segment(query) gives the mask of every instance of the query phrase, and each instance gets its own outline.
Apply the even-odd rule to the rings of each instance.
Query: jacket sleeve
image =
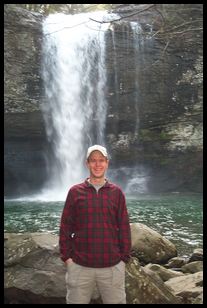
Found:
[[[121,255],[121,259],[126,263],[128,262],[130,258],[131,246],[131,230],[130,226],[129,217],[127,209],[125,197],[122,191],[120,191],[119,201],[118,214],[118,218],[119,238],[119,243]]]
[[[73,240],[72,235],[74,232],[74,222],[75,218],[74,201],[73,195],[71,189],[68,193],[61,217],[59,235],[59,243],[60,255],[61,259],[65,262],[68,258],[72,258],[73,253],[72,246],[72,242]]]

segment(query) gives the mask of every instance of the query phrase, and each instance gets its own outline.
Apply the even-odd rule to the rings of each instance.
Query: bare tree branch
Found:
[[[90,18],[89,19],[95,22],[102,23],[100,24],[105,23],[111,23],[122,20],[123,19],[131,17],[139,14],[143,12],[144,11],[148,10],[155,6],[155,4],[153,4],[144,9],[137,11],[134,13],[124,16],[121,17],[117,19],[115,19],[111,21],[98,21],[94,19]]]

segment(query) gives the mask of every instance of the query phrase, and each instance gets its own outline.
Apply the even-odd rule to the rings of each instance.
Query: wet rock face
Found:
[[[41,55],[42,33],[42,15],[37,13],[27,12],[29,11],[10,5],[5,5],[4,13],[5,23],[4,33],[5,51],[4,55],[5,63],[5,81],[4,85],[5,101],[5,112],[10,113],[19,112],[17,113],[31,112],[39,110],[41,98]]]
[[[5,25],[4,32],[5,52],[4,56],[5,62],[4,104],[5,108],[5,118],[4,122],[5,130],[5,196],[15,196],[30,193],[41,188],[46,176],[46,166],[44,154],[47,147],[47,143],[45,134],[44,123],[40,109],[42,99],[41,60],[42,28],[42,15],[37,13],[33,13],[17,7],[13,5],[5,5],[4,9]]]
[[[112,26],[106,35],[106,64],[107,76],[106,99],[108,103],[105,135],[108,148],[112,158],[111,163],[111,168],[131,167],[138,166],[147,171],[148,183],[148,192],[177,191],[202,191],[202,47],[202,39],[189,33],[189,40],[176,40],[166,46],[166,42],[155,37],[150,39],[152,29],[159,30],[159,20],[149,28],[151,20],[154,20],[155,11],[147,11],[138,19],[132,16],[130,20],[124,19]],[[43,16],[11,5],[5,5],[5,96],[5,195],[17,195],[37,190],[41,187],[47,176],[45,154],[51,154],[50,147],[47,141],[41,107],[44,100],[43,86],[41,76],[42,38],[42,26]],[[133,21],[140,21],[140,28],[131,25]],[[129,7],[125,9],[128,14],[133,9]]]
[[[45,154],[47,151],[47,145],[42,114],[38,111],[34,112],[28,113],[9,113],[5,114],[5,129],[6,133],[5,142],[5,161],[4,159],[5,166],[4,181],[5,195],[8,196],[14,197],[18,195],[22,195],[34,192],[42,187],[42,184],[45,180],[47,176]]]
[[[202,43],[198,39],[197,46],[190,43],[185,46],[179,40],[169,45],[163,55],[164,44],[161,40],[149,39],[150,33],[145,31],[144,37],[131,29],[128,21],[122,21],[108,32],[107,47],[107,68],[109,73],[108,84],[108,111],[106,129],[106,136],[113,158],[112,165],[118,167],[123,166],[123,160],[127,166],[140,165],[150,172],[145,174],[149,176],[148,189],[153,192],[170,191],[202,191],[202,138],[203,134],[202,115]],[[138,46],[136,51],[134,45]],[[188,52],[185,51],[188,45]]]

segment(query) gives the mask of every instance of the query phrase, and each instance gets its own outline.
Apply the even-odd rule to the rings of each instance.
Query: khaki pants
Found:
[[[67,265],[66,280],[66,286],[67,290],[66,301],[67,304],[89,304],[93,293],[96,286],[102,298],[103,304],[126,304],[125,281],[125,264],[122,260],[116,265],[111,267],[101,268],[95,268],[85,267],[77,264],[73,262]]]

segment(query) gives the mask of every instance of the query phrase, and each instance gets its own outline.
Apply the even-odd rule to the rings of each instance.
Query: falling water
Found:
[[[132,22],[130,24],[132,30],[133,36],[134,55],[135,77],[134,81],[135,83],[135,103],[136,119],[137,119],[136,122],[134,133],[135,134],[135,138],[137,138],[139,134],[139,102],[141,95],[139,88],[139,81],[138,83],[139,77],[139,70],[136,59],[139,58],[141,53],[140,50],[140,45],[142,45],[142,30],[141,26],[138,23]]]
[[[85,155],[87,147],[95,143],[105,144],[104,135],[106,112],[105,90],[106,84],[105,59],[105,44],[104,35],[109,23],[101,23],[106,12],[93,12],[93,13],[69,15],[59,14],[49,15],[43,25],[44,38],[43,51],[43,76],[45,92],[45,101],[42,106],[48,139],[51,146],[53,155],[48,160],[48,174],[49,180],[42,192],[42,197],[47,199],[56,200],[64,200],[68,189],[72,185],[81,181],[86,177],[87,171],[84,167]]]

